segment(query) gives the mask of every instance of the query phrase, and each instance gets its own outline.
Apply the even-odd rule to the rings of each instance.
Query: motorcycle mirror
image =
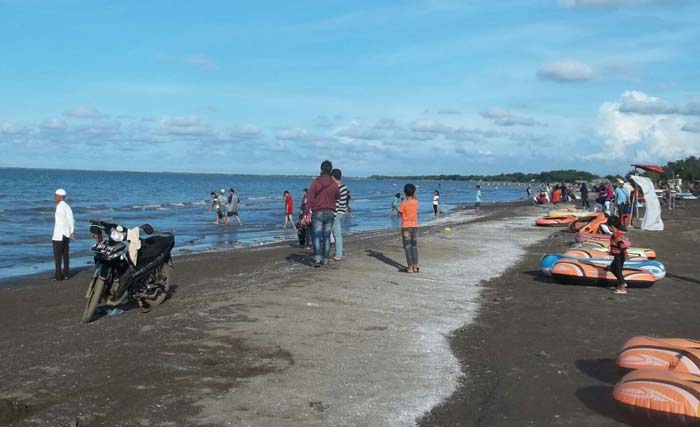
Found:
[[[147,235],[148,234],[152,234],[154,231],[153,227],[149,224],[143,224],[141,227]]]

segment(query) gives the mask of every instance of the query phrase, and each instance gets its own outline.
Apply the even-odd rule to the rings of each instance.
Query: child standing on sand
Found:
[[[625,280],[622,272],[625,259],[627,255],[627,250],[631,245],[625,234],[626,228],[621,223],[620,218],[616,216],[613,216],[608,219],[608,226],[612,232],[610,239],[610,250],[614,257],[609,269],[615,276],[618,280],[618,285],[614,292],[616,294],[625,294],[627,293]]]
[[[418,216],[419,203],[415,196],[416,187],[411,183],[404,185],[404,192],[406,196],[406,200],[401,203],[398,209],[398,214],[401,219],[402,239],[407,261],[407,267],[401,271],[409,273],[419,273],[418,263],[417,240]]]

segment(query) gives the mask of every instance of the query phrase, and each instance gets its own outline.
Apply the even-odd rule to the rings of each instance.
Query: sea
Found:
[[[91,246],[95,243],[89,232],[89,220],[96,219],[114,222],[129,228],[149,223],[158,231],[174,231],[176,239],[175,255],[257,246],[298,239],[295,231],[282,229],[284,214],[283,191],[291,192],[295,206],[299,206],[304,189],[310,186],[313,176],[289,176],[90,171],[0,168],[0,279],[29,274],[49,273],[54,268],[51,243],[55,206],[53,195],[56,189],[63,188],[68,192],[67,200],[75,216],[75,241],[71,242],[71,268],[83,267],[92,263]],[[344,225],[344,234],[399,227],[398,219],[390,217],[390,206],[394,195],[401,191],[406,181],[387,179],[348,178],[343,180],[350,190],[352,214],[347,216]],[[435,190],[440,192],[440,210],[444,215],[458,209],[473,209],[476,182],[454,181],[417,181],[417,196],[420,202],[419,221],[425,225],[433,218],[432,197]],[[211,192],[234,187],[240,199],[239,212],[243,225],[214,225],[215,213],[208,212]],[[525,184],[481,183],[483,204],[526,199]]]

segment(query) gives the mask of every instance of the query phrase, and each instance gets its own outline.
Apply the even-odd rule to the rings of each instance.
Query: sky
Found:
[[[271,174],[314,174],[321,160],[330,159],[348,175],[485,174],[574,168],[602,174],[626,172],[633,161],[660,164],[700,152],[700,0],[528,0],[474,1],[428,0],[199,2],[143,1],[0,0],[0,167],[22,167]]]

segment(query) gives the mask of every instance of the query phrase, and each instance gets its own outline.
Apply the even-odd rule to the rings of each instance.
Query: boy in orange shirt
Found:
[[[419,202],[415,197],[416,187],[411,183],[404,185],[404,192],[406,196],[406,200],[402,202],[398,209],[398,214],[401,219],[403,246],[405,251],[407,262],[407,268],[402,272],[413,273],[419,273],[418,263],[417,240],[418,216]]]

